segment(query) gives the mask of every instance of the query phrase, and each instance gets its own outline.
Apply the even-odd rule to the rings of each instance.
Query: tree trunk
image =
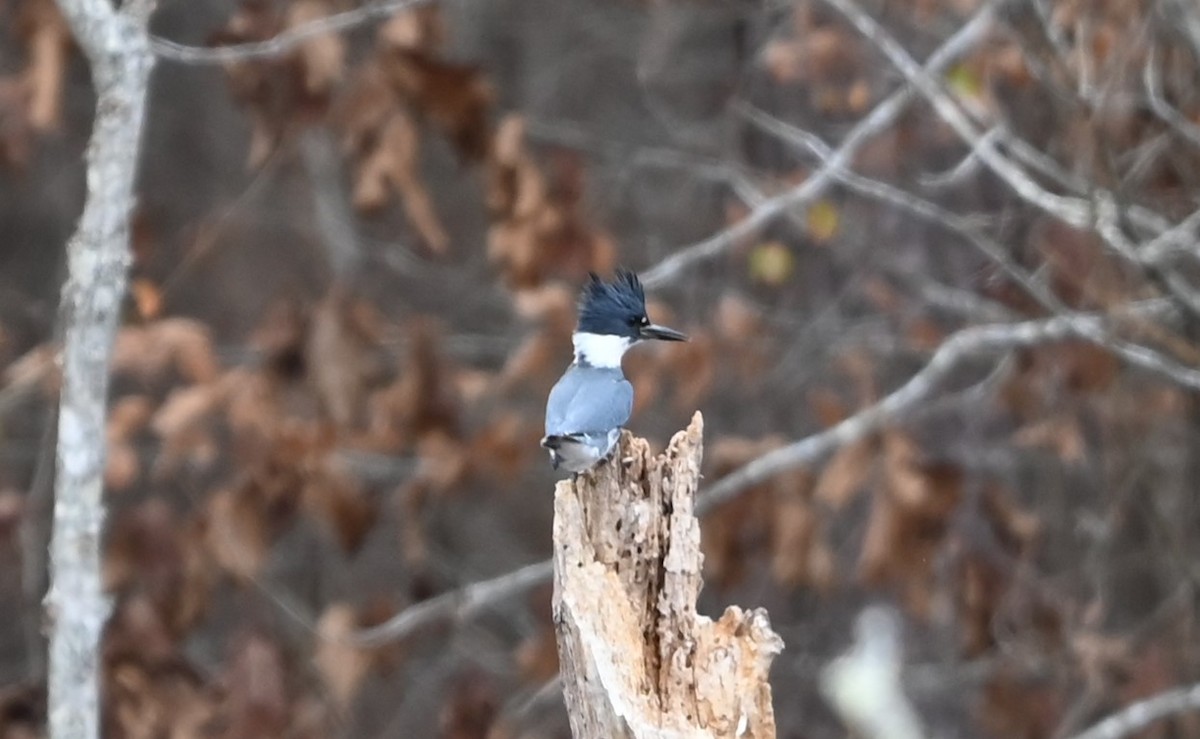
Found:
[[[702,454],[702,418],[698,412],[687,429],[675,435],[664,454],[652,456],[646,441],[624,433],[614,458],[576,479],[562,481],[556,487],[554,532],[554,611],[565,698],[575,739],[685,737],[775,737],[775,725],[767,671],[784,644],[771,628],[766,610],[729,607],[717,622],[695,612],[701,581],[700,525],[693,512]]]
[[[58,436],[53,531],[50,550],[50,590],[45,600],[50,632],[48,688],[49,735],[54,739],[95,739],[100,736],[100,639],[110,606],[103,591],[100,550],[104,514],[105,416],[109,364],[126,284],[126,271],[130,261],[129,222],[149,76],[153,65],[146,25],[154,0],[127,0],[118,12],[107,0],[59,0],[59,7],[88,58],[97,95],[96,115],[87,157],[87,198],[78,228],[68,244],[68,275],[62,298],[62,316],[65,323]]]

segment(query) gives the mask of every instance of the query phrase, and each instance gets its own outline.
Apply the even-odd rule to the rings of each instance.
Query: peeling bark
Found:
[[[717,622],[696,613],[695,604],[702,584],[699,522],[693,512],[702,455],[702,418],[698,412],[687,429],[675,435],[664,454],[652,456],[646,442],[625,432],[614,458],[575,480],[561,481],[556,488],[554,534],[554,610],[565,698],[573,734],[578,739],[625,737],[641,739],[675,737],[775,737],[775,727],[768,673],[773,657],[782,650],[783,642],[771,629],[766,610],[729,607]]]

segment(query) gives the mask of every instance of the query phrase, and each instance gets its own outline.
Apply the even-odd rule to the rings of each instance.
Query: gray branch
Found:
[[[846,135],[839,146],[813,174],[795,188],[757,204],[746,218],[704,240],[679,249],[640,276],[644,285],[653,288],[671,281],[692,265],[717,256],[739,240],[785,212],[813,201],[837,180],[836,173],[848,167],[861,147],[892,125],[918,95],[911,85],[905,85],[882,101]],[[929,57],[925,68],[929,74],[936,74],[972,48],[990,32],[994,19],[990,6],[986,6]]]
[[[1122,739],[1138,732],[1165,718],[1183,713],[1200,711],[1200,683],[1170,690],[1132,704],[1112,715],[1080,734],[1076,735],[1073,739]]]
[[[1110,349],[1126,360],[1189,388],[1200,389],[1200,371],[1185,367],[1145,349],[1112,339],[1109,331],[1110,317],[1096,314],[1069,313],[1045,319],[1014,323],[985,325],[961,330],[944,341],[927,364],[906,382],[883,399],[824,431],[806,437],[755,459],[716,482],[697,500],[697,512],[702,515],[722,503],[784,471],[815,462],[843,446],[856,442],[910,412],[933,395],[965,361],[1070,339],[1084,340]],[[1136,315],[1160,314],[1168,307],[1161,301],[1150,301],[1131,308]]]
[[[347,641],[355,646],[372,647],[403,639],[423,627],[446,620],[460,621],[468,619],[495,602],[518,595],[549,580],[552,574],[552,562],[547,560],[526,566],[498,577],[474,583],[463,588],[448,592],[408,608],[381,624],[355,633]]]
[[[177,62],[192,64],[222,64],[257,59],[276,57],[289,52],[310,39],[329,33],[346,31],[371,21],[383,19],[404,10],[430,4],[434,0],[391,0],[371,3],[289,29],[269,39],[262,41],[219,47],[195,47],[156,37],[151,40],[153,52],[162,58]]]
[[[119,12],[106,0],[59,0],[59,6],[90,63],[97,98],[95,124],[87,155],[87,198],[78,228],[68,243],[68,275],[62,297],[64,338],[57,450],[53,533],[50,548],[50,589],[45,599],[50,633],[48,688],[49,735],[55,739],[93,739],[100,736],[100,638],[111,607],[102,586],[100,544],[104,513],[102,493],[105,455],[104,439],[108,368],[130,263],[129,222],[149,78],[153,63],[146,26],[154,0],[127,0]]]

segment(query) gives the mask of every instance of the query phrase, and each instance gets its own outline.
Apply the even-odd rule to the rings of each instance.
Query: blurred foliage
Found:
[[[161,61],[152,93],[130,299],[117,342],[108,432],[106,578],[116,601],[103,660],[109,737],[566,737],[546,588],[495,601],[475,620],[442,624],[384,648],[356,649],[351,635],[429,598],[548,556],[553,477],[538,447],[545,393],[569,359],[575,288],[588,271],[652,267],[746,218],[815,175],[822,157],[744,115],[749,108],[834,146],[904,84],[874,43],[820,1],[723,4],[508,0],[494,3],[421,4],[340,35],[314,34],[280,54],[215,65]],[[1110,345],[1052,341],[963,365],[939,393],[881,430],[743,492],[704,519],[708,611],[729,602],[766,607],[788,646],[772,673],[781,737],[845,736],[819,689],[821,667],[845,651],[854,615],[868,602],[892,602],[905,619],[905,690],[934,736],[1067,737],[1128,702],[1200,677],[1196,400],[1191,389],[1126,364]],[[1193,227],[1176,255],[1151,265],[1117,254],[1100,228],[1065,224],[996,177],[925,102],[914,102],[846,162],[870,187],[837,182],[652,286],[651,318],[688,331],[690,344],[635,349],[625,362],[637,396],[632,430],[661,444],[698,407],[706,416],[709,482],[880,402],[965,327],[1080,312],[1115,316],[1111,335],[1191,368],[1200,363],[1195,314],[1159,321],[1125,310],[1153,296],[1179,300],[1196,278]],[[1200,150],[1200,11],[1174,0],[1006,1],[987,35],[935,78],[1040,188],[1077,197],[1111,191],[1133,242],[1152,241],[1144,208],[1175,224],[1196,208]],[[15,0],[0,7],[0,430],[0,613],[0,738],[38,736],[45,712],[38,631],[57,379],[52,345],[62,246],[80,207],[83,148],[91,113],[84,69],[51,0]],[[159,36],[205,47],[259,42],[352,6],[340,0],[162,3],[152,28]],[[982,8],[978,0],[873,0],[861,6],[922,60]],[[1144,736],[1200,736],[1196,716],[1171,718]]]

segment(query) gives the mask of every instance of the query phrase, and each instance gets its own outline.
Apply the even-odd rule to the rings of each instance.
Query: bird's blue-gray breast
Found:
[[[551,390],[547,405],[545,430],[546,436],[565,436],[582,433],[608,432],[612,429],[623,427],[630,417],[633,405],[633,389],[619,368],[592,367],[575,364],[571,366]]]
[[[547,406],[544,446],[549,450],[553,464],[573,472],[582,472],[609,455],[619,439],[620,431],[631,415],[633,402],[633,389],[619,368],[596,367],[574,363],[551,391]]]

